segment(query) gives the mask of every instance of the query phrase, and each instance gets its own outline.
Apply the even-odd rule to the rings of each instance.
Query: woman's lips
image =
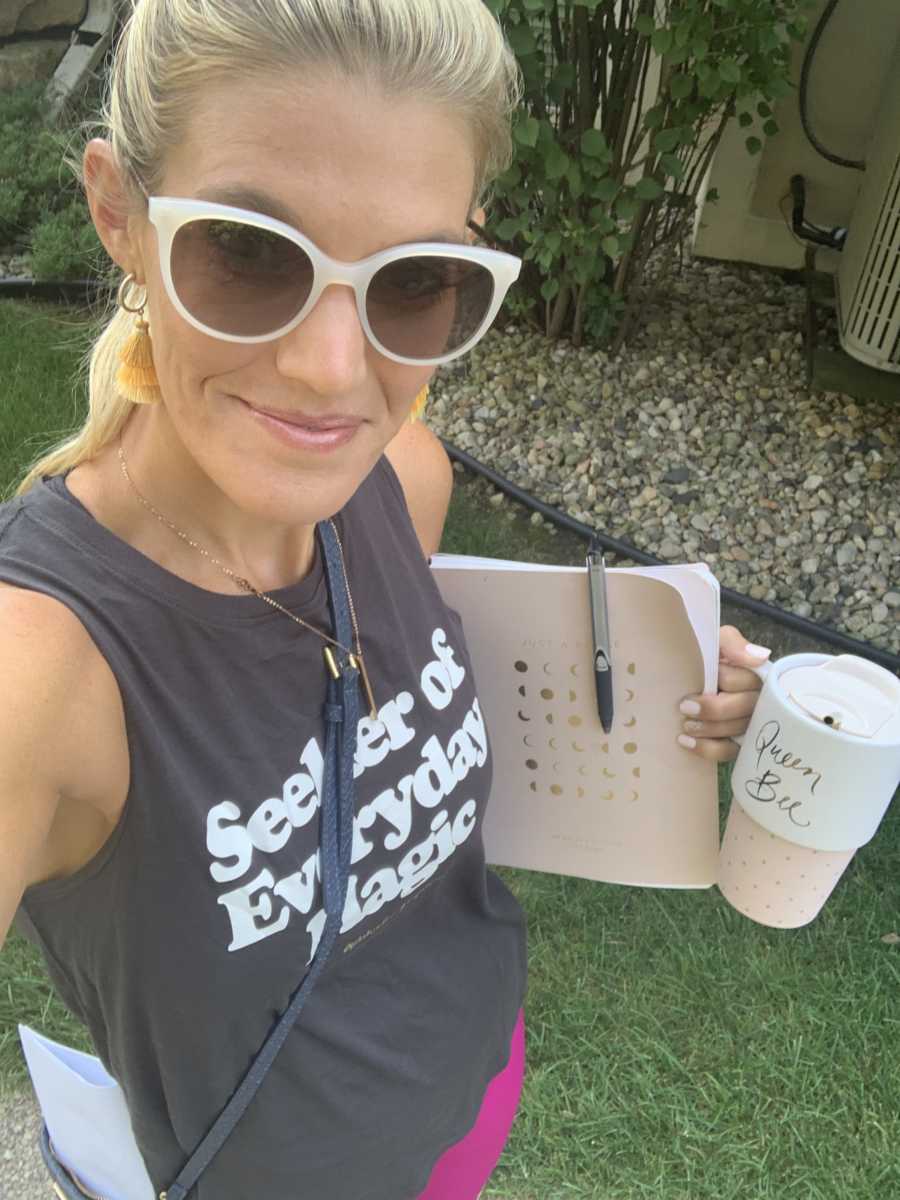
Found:
[[[274,436],[284,443],[299,448],[326,452],[344,445],[352,439],[361,423],[361,419],[347,416],[336,416],[321,419],[307,418],[303,413],[291,414],[290,420],[273,416],[262,410],[255,409],[244,401],[240,401],[254,420],[263,426]],[[300,423],[309,420],[311,424]]]

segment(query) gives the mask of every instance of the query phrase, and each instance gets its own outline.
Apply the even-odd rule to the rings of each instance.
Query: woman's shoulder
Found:
[[[421,421],[406,424],[387,446],[378,467],[387,478],[395,496],[410,518],[425,556],[429,557],[438,551],[452,491],[453,471],[449,457],[439,438]]]

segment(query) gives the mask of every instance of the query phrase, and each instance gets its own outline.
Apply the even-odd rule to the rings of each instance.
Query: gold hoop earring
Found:
[[[153,351],[148,324],[143,316],[147,297],[137,306],[130,305],[126,298],[126,290],[135,280],[134,274],[128,274],[118,288],[117,304],[124,311],[137,314],[134,330],[121,347],[118,354],[119,365],[115,378],[117,389],[126,399],[136,404],[151,404],[160,402],[161,394],[153,360]]]
[[[410,411],[409,422],[412,423],[421,418],[427,399],[429,392],[429,388],[427,384],[417,395]]]

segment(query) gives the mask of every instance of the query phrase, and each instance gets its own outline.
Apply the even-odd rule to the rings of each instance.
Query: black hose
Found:
[[[840,166],[863,171],[867,168],[864,161],[848,159],[830,152],[820,143],[812,130],[808,114],[808,86],[812,63],[820,39],[837,5],[838,0],[830,0],[820,18],[806,49],[802,66],[799,89],[799,104],[801,120],[805,134],[816,151],[827,160]]]
[[[485,478],[494,486],[525,506],[539,513],[554,525],[567,530],[618,555],[643,565],[668,565],[664,561],[622,541],[597,532],[589,526],[537,499],[492,469],[441,438],[448,455],[467,469]],[[721,586],[721,599],[734,605],[832,646],[843,653],[853,654],[876,663],[896,673],[900,671],[900,656],[871,645],[787,611]]]
[[[37,299],[70,304],[90,303],[110,291],[109,285],[97,280],[49,280],[41,281],[30,278],[10,277],[0,277],[0,296],[6,296],[17,299]]]

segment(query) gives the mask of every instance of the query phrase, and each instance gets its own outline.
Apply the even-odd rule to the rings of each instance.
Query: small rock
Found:
[[[676,484],[688,481],[691,476],[691,472],[688,467],[678,467],[672,468],[665,473],[662,478],[663,482],[672,483]]]

